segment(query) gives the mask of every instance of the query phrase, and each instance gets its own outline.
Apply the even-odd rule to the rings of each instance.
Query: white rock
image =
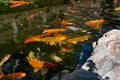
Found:
[[[120,30],[113,29],[115,30],[112,30],[104,34],[103,37],[102,37],[98,40],[98,44],[96,46],[93,51],[93,55],[87,60],[92,60],[96,65],[97,70],[96,68],[95,72],[97,72],[102,78],[106,79],[104,78],[107,77],[110,79],[108,80],[120,80],[120,75],[119,77],[120,73]],[[89,67],[87,65],[88,63],[86,62],[82,67],[82,69],[89,70]]]

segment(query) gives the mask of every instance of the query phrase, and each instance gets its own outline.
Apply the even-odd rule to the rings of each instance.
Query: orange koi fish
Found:
[[[68,25],[73,25],[73,23],[71,22],[69,22],[64,19],[61,21],[61,26],[66,27]]]
[[[68,10],[72,13],[76,13],[78,11],[74,10]]]
[[[37,59],[29,59],[29,63],[33,68],[38,69],[42,69],[45,63],[44,61],[40,61]]]
[[[105,20],[103,19],[99,19],[101,20],[97,20],[85,22],[86,25],[92,27],[90,28],[94,28],[99,29],[101,24],[105,22]]]
[[[42,41],[39,39],[46,37],[46,36],[50,36],[50,33],[44,33],[46,34],[42,34],[31,37],[25,40],[24,43],[37,42]]]
[[[31,51],[28,58],[28,61],[30,65],[34,68],[34,72],[36,72],[43,69],[46,70],[49,68],[55,68],[57,65],[50,62],[45,61],[41,61],[35,58],[32,58],[32,56],[29,56],[34,53]]]
[[[28,4],[32,4],[34,2],[30,2],[20,1],[9,1],[12,5],[11,4],[10,8],[14,8],[20,6],[27,4],[28,6]]]
[[[0,75],[0,79],[3,80],[18,80],[18,76],[20,78],[22,78],[26,76],[26,73],[22,72],[16,72],[18,73],[13,73],[6,75]]]
[[[42,38],[50,35],[51,34],[39,34],[41,35],[37,35],[29,38],[24,41],[24,43],[36,42],[40,42]]]
[[[29,38],[24,41],[24,43],[28,43],[35,42],[39,42],[40,41],[40,37],[39,36],[36,36]]]
[[[35,14],[33,12],[29,17],[29,19],[33,19],[35,16]]]
[[[75,1],[71,1],[70,4],[75,5],[77,3]]]
[[[35,36],[32,37],[25,40],[24,43],[38,42],[43,42],[47,44],[54,45],[58,43],[60,43],[68,37],[66,35],[58,34],[51,34],[53,35],[49,35],[42,37],[40,36],[42,35]],[[45,34],[41,34],[43,35]],[[48,34],[48,33],[47,32],[47,34]]]
[[[114,0],[114,4],[116,4],[118,1],[119,0]]]
[[[66,30],[64,29],[47,29],[49,30],[44,30],[43,32],[44,34],[37,35],[32,37],[25,40],[24,43],[37,42],[43,42],[48,43],[52,45],[54,45],[54,44],[66,39],[68,37],[66,35],[58,34],[58,32],[62,32]]]
[[[48,30],[44,30],[43,33],[55,33],[59,32],[63,32],[67,29],[46,29]]]
[[[10,74],[6,75],[8,76],[12,76],[16,78],[17,77],[25,77],[26,75],[26,73],[22,72],[19,72]]]

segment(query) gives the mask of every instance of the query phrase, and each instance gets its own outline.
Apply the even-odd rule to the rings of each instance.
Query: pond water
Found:
[[[92,46],[92,43],[98,39],[102,34],[100,29],[91,28],[86,25],[85,26],[85,22],[92,20],[94,20],[100,18],[99,12],[99,8],[100,2],[89,1],[85,1],[83,2],[78,2],[74,4],[64,4],[56,6],[47,7],[39,8],[35,8],[31,10],[27,11],[6,14],[0,16],[0,60],[1,60],[8,54],[12,54],[10,58],[4,63],[3,67],[3,72],[4,74],[8,74],[17,72],[21,72],[21,71],[26,73],[26,77],[21,79],[22,80],[50,80],[51,77],[57,74],[60,74],[70,72],[75,69],[75,68],[80,62],[81,57],[83,48],[83,45],[88,45]],[[29,59],[27,59],[29,56],[30,51],[32,51],[35,53],[32,56],[42,61],[50,62],[55,64],[58,66],[54,68],[50,68],[48,71],[44,71],[40,70],[39,71],[35,73],[34,70],[36,68],[32,67],[29,63]],[[29,42],[26,41],[29,37],[31,42],[27,41]],[[54,29],[62,29],[60,30],[54,31]],[[108,30],[104,30],[105,28],[103,30],[104,32]],[[111,27],[109,30],[112,29]],[[104,24],[105,25],[108,23]],[[49,30],[47,31],[44,30]],[[26,44],[25,41],[27,42]]]

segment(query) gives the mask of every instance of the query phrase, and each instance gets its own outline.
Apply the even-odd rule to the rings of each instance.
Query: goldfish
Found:
[[[114,0],[114,4],[116,4],[118,1],[119,0]]]
[[[68,25],[73,25],[73,23],[71,22],[69,22],[64,19],[61,21],[61,26],[66,27]]]
[[[20,6],[27,4],[28,6],[28,4],[32,4],[34,2],[30,2],[20,1],[9,1],[12,5],[11,4],[10,8],[14,8]]]
[[[62,59],[54,54],[53,54],[51,55],[50,55],[52,59],[56,62],[62,62]]]
[[[2,66],[4,62],[8,60],[10,58],[11,54],[9,54],[5,56],[0,62],[0,66]]]
[[[45,63],[44,61],[40,61],[37,59],[29,59],[29,64],[34,68],[38,70],[43,68],[43,67]],[[36,70],[35,71],[36,73]]]
[[[10,58],[11,54],[6,55],[3,59],[2,57],[2,60],[0,62],[0,74],[3,75],[2,68],[3,63],[5,62]]]
[[[71,1],[70,4],[75,5],[77,3],[75,1]]]
[[[45,61],[41,61],[35,58],[31,57],[31,54],[34,55],[32,51],[31,51],[29,55],[28,60],[29,64],[34,68],[34,72],[36,72],[40,70],[47,71],[49,67],[50,68],[55,68],[57,65],[50,62]]]
[[[63,32],[66,30],[64,29],[47,29],[49,30],[44,30],[43,33],[52,33]]]
[[[0,79],[3,80],[20,80],[18,79],[22,78],[26,76],[26,73],[22,72],[18,72],[14,73],[11,73],[7,75],[0,75]]]
[[[33,12],[29,17],[29,19],[33,19],[35,16],[35,14]]]
[[[64,31],[64,29],[59,29],[61,30],[52,30],[54,31],[50,30],[48,30],[42,31],[46,34],[42,34],[34,36],[25,40],[24,43],[27,44],[25,43],[38,42],[43,42],[47,44],[54,45],[57,43],[59,43],[67,38],[67,36],[62,34],[54,33],[55,32]]]
[[[92,36],[88,35],[83,35],[85,36],[81,36],[73,38],[67,40],[67,42],[71,43],[76,44],[79,42],[82,42],[87,40]]]
[[[50,33],[51,34],[49,35],[43,36],[41,35],[45,35],[43,34],[35,36],[32,37],[25,40],[24,42],[25,44],[33,42],[44,42],[45,44],[54,45],[59,44],[60,45],[68,43],[72,43],[75,44],[80,41],[81,41],[81,42],[89,39],[90,37],[90,35],[80,36],[81,37],[70,38],[69,40],[69,36],[61,34],[55,33]],[[83,33],[87,32],[87,30],[81,30],[81,29],[80,27],[80,31]],[[47,30],[48,33],[44,33],[47,34],[50,32],[48,31]]]
[[[78,11],[74,10],[70,9],[72,10],[68,10],[72,13],[76,13]]]
[[[73,52],[73,49],[69,49],[64,47],[60,47],[60,51],[58,52],[63,53],[68,53]]]
[[[64,29],[47,29],[49,30],[45,30],[41,33],[45,33],[43,34],[37,35],[27,39],[27,40],[24,41],[24,43],[27,43],[36,41],[40,41],[41,38],[50,37],[51,35],[55,36],[56,34],[56,33],[60,32],[64,32],[66,30]]]
[[[86,32],[88,31],[86,30],[81,30],[81,32],[85,33]]]
[[[49,43],[51,45],[56,45],[54,44],[59,43],[67,38],[66,35],[55,35],[57,36],[49,37],[42,38],[38,37],[34,37],[26,39],[24,42],[25,43],[38,42],[43,42],[47,44]]]
[[[100,25],[106,21],[103,19],[98,19],[100,20],[96,20],[85,22],[86,25],[92,28],[99,29],[100,29],[101,26]]]
[[[50,35],[49,33],[45,34],[42,34],[31,37],[25,40],[24,43],[36,42],[35,41],[37,42],[42,41],[40,39],[47,36],[51,36]]]
[[[116,11],[120,11],[120,7],[116,7],[115,10]]]

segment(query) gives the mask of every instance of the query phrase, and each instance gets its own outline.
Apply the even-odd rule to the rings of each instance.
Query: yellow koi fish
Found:
[[[61,21],[61,26],[64,27],[66,27],[68,25],[73,25],[75,24],[64,19]]]
[[[0,66],[2,66],[4,62],[8,60],[10,58],[11,54],[9,54],[5,56],[0,62]]]

